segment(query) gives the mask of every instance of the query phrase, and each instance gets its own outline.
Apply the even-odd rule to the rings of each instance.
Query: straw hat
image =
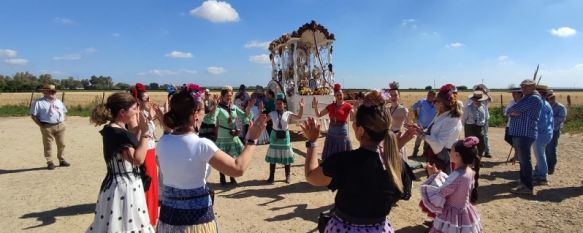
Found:
[[[55,85],[51,84],[46,84],[44,85],[40,88],[37,90],[42,91],[54,91],[56,92],[57,90]]]
[[[488,99],[488,96],[482,91],[478,90],[471,93],[473,94],[467,97],[470,99],[472,99],[480,101],[484,101]]]

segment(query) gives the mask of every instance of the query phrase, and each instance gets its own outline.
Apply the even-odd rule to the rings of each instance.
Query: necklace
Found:
[[[110,125],[111,126],[113,125],[118,126],[114,128],[120,128],[125,130],[125,127],[121,125],[116,122],[111,122]]]

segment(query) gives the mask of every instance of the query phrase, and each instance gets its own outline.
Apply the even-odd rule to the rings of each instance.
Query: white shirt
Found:
[[[34,116],[38,118],[40,122],[49,123],[53,124],[63,122],[65,117],[67,110],[63,102],[58,99],[50,100],[47,98],[43,97],[36,100],[31,106],[30,111],[29,110],[30,115]]]
[[[201,138],[194,134],[176,135],[168,134],[161,137],[157,145],[156,150],[164,185],[181,189],[194,189],[206,186],[206,180],[210,172],[210,166],[208,162],[219,148],[210,140],[205,138]]]
[[[284,111],[281,117],[281,129],[279,126],[280,118],[278,115],[277,111],[273,111],[269,113],[269,115],[273,123],[273,129],[276,130],[287,130],[288,128],[288,120],[291,113],[292,115],[292,112],[288,111]]]
[[[450,111],[447,111],[438,115],[434,118],[433,123],[430,124],[431,130],[428,135],[425,135],[424,140],[428,143],[435,154],[439,153],[445,148],[450,149],[453,144],[457,141],[462,130],[461,118],[454,118],[450,116]]]

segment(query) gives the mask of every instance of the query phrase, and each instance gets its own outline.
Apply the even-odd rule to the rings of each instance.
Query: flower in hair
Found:
[[[470,137],[466,137],[463,142],[465,148],[471,148],[479,144],[479,139],[477,137],[473,136],[468,136]]]
[[[145,92],[146,90],[144,85],[140,83],[136,83],[135,86],[136,91],[141,92]]]
[[[186,91],[196,100],[199,101],[201,101],[203,95],[205,90],[197,84],[189,83],[190,84],[185,84],[184,89]]]
[[[383,100],[387,101],[390,100],[390,94],[386,91],[379,89],[373,89],[373,91],[376,91],[383,99]]]

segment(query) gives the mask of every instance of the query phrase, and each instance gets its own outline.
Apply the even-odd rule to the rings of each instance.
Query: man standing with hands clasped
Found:
[[[31,104],[30,111],[31,118],[39,127],[41,132],[43,143],[45,160],[47,160],[47,168],[51,170],[55,169],[55,165],[52,160],[52,145],[53,141],[56,141],[57,147],[57,157],[59,160],[59,166],[64,167],[71,166],[63,157],[65,145],[64,141],[65,127],[63,123],[65,119],[65,113],[68,111],[63,102],[56,98],[56,93],[57,91],[55,85],[49,84],[50,85],[45,85],[40,89],[44,96],[36,100]]]

